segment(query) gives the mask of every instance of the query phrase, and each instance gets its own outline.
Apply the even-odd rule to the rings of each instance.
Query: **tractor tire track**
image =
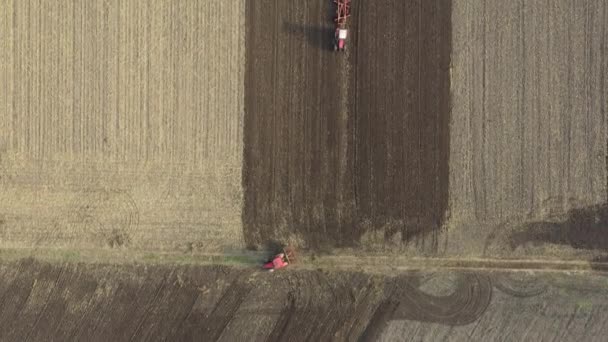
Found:
[[[437,339],[439,335],[457,339],[463,336],[475,339],[482,333],[496,337],[496,323],[500,329],[511,329],[533,315],[528,330],[511,332],[519,336],[538,333],[550,323],[571,327],[564,337],[569,339],[577,334],[583,337],[582,327],[586,324],[587,337],[598,329],[604,329],[605,279],[600,275],[590,279],[565,275],[542,276],[521,279],[517,274],[454,271],[450,277],[426,272],[409,272],[396,277],[326,270],[307,271],[295,269],[271,273],[221,266],[148,266],[67,264],[57,265],[31,260],[2,264],[0,268],[5,284],[0,284],[0,340],[14,340],[28,336],[30,340],[129,340],[194,340],[215,341],[247,336],[254,340],[279,341],[369,341],[406,334],[416,340]],[[547,291],[540,293],[534,284],[547,284]],[[493,292],[494,287],[508,295]],[[523,285],[524,291],[519,291],[516,285]]]
[[[423,292],[407,283],[395,281],[394,294],[390,296],[401,303],[395,312],[393,319],[406,319],[452,325],[464,325],[474,322],[484,313],[491,301],[493,285],[489,276],[472,273],[460,273],[458,277],[455,290],[448,296],[434,296]]]
[[[232,282],[230,286],[226,290],[219,301],[215,306],[213,310],[205,320],[203,325],[205,329],[202,333],[202,340],[207,341],[217,341],[232,319],[242,303],[246,298],[253,287],[251,284],[245,283],[242,281],[237,280]]]

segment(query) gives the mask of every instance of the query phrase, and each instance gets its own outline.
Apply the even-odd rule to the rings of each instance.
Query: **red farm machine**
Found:
[[[346,27],[346,23],[347,19],[350,15],[350,4],[351,0],[334,0],[336,7],[336,16],[334,20],[336,28],[335,29],[334,50],[339,51],[344,51],[346,48],[346,42],[348,31]]]

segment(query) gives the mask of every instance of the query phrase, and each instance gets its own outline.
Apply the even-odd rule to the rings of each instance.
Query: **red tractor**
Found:
[[[268,270],[272,272],[277,269],[283,268],[289,265],[294,263],[296,260],[295,252],[294,248],[289,246],[282,248],[281,252],[277,253],[271,258],[263,264],[263,268]]]
[[[335,31],[334,48],[335,51],[344,51],[346,48],[346,39],[348,34],[348,30],[346,28],[346,20],[350,15],[350,4],[351,0],[334,0],[336,6],[336,12],[335,23],[336,27]]]

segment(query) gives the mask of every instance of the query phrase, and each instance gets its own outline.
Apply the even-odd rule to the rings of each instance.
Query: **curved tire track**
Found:
[[[514,297],[523,298],[532,297],[540,295],[547,291],[549,284],[540,281],[538,277],[531,275],[526,275],[519,273],[507,273],[505,274],[500,274],[493,277],[494,285],[497,289],[504,293]]]
[[[100,189],[98,190],[86,190],[78,194],[75,198],[71,206],[71,212],[69,215],[68,223],[71,231],[75,234],[82,234],[87,235],[95,239],[97,243],[111,247],[120,247],[124,245],[128,245],[131,241],[131,231],[135,229],[139,224],[140,215],[138,207],[130,194],[126,191],[109,189]]]
[[[488,276],[472,273],[459,274],[454,292],[446,296],[433,296],[423,292],[407,283],[395,282],[392,297],[400,303],[394,314],[393,319],[404,319],[453,325],[462,325],[474,322],[484,313],[491,301],[492,295],[492,282]]]

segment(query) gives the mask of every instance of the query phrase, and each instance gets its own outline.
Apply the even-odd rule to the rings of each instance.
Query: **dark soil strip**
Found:
[[[412,1],[392,0],[383,2],[357,1],[355,10],[359,18],[354,27],[358,45],[352,59],[355,72],[353,90],[356,150],[355,177],[358,222],[371,222],[371,229],[386,227],[387,239],[400,231],[403,241],[437,231],[443,222],[448,203],[448,182],[450,90],[449,70],[451,47],[451,1]],[[430,241],[436,241],[431,233]]]
[[[362,235],[371,230],[384,229],[387,240],[399,232],[404,241],[421,238],[432,242],[446,215],[448,195],[449,123],[450,99],[451,1],[354,1],[350,26],[349,51],[345,54],[332,52],[332,6],[330,1],[299,1],[261,0],[247,2],[247,16],[243,185],[245,192],[243,219],[245,240],[250,248],[259,247],[271,240],[284,240],[291,235],[302,237],[308,246],[316,248],[357,245]]]

